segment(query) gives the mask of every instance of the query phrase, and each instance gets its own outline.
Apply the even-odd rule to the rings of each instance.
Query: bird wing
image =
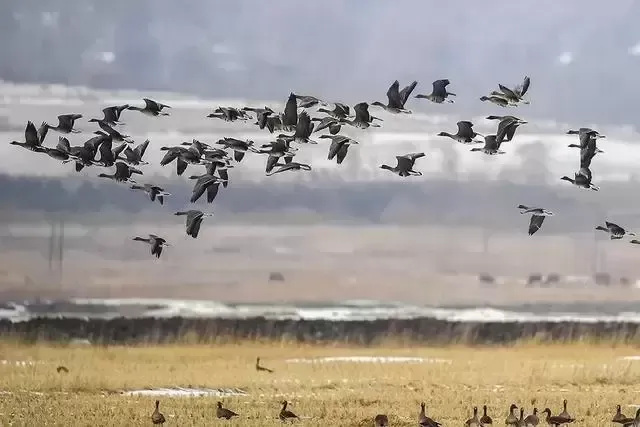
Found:
[[[449,81],[444,79],[440,79],[442,80],[435,80],[432,84],[433,88],[432,93],[433,95],[438,96],[445,97],[446,95],[446,87],[449,83]]]
[[[416,159],[426,156],[424,152],[418,152],[416,153],[411,153],[406,155],[411,161],[412,163],[412,167],[415,162]]]
[[[145,103],[145,107],[146,109],[159,111],[161,109],[160,108],[159,104],[155,101],[148,98],[143,98],[143,100]]]
[[[464,137],[473,138],[474,134],[474,132],[472,128],[473,127],[473,123],[469,121],[458,121],[457,124],[458,130],[458,134],[460,137]]]
[[[40,126],[37,131],[37,132],[39,144],[41,146],[45,139],[48,132],[49,128],[48,124],[46,122],[42,122]]]
[[[485,138],[485,143],[484,148],[487,150],[498,150],[500,145],[496,137],[496,135],[486,135]]]
[[[407,100],[417,85],[418,83],[417,81],[413,81],[413,82],[404,88],[402,90],[399,94],[401,102],[401,108],[403,108]]]
[[[499,84],[499,87],[502,92],[509,98],[516,99],[520,98],[519,97],[513,90],[501,84]]]
[[[177,158],[177,164],[176,169],[178,177],[179,176],[183,174],[186,169],[188,165],[182,158],[178,157]]]
[[[541,227],[545,219],[545,216],[533,215],[531,217],[528,233],[530,235],[532,235],[538,231]]]
[[[135,149],[136,154],[138,155],[139,159],[141,159],[145,153],[146,150],[150,142],[147,138],[142,144],[138,145]]]
[[[128,144],[126,143],[122,143],[122,144],[111,150],[114,157],[115,158],[119,156],[127,147],[128,149]]]
[[[116,169],[115,176],[118,177],[128,178],[129,177],[131,173],[129,168],[128,165],[122,162],[116,162],[115,167],[116,165]]]
[[[29,120],[25,129],[25,140],[26,144],[32,146],[36,146],[40,145],[38,137],[38,134],[35,125],[30,121]]]
[[[219,190],[220,184],[219,182],[215,182],[207,187],[207,201],[208,203],[212,203],[217,195]]]
[[[170,163],[178,157],[179,153],[179,151],[174,149],[169,149],[162,159],[160,163],[161,166],[164,166]]]
[[[265,172],[270,172],[275,166],[278,163],[279,157],[270,155],[267,160],[266,165]]]
[[[57,125],[61,128],[72,128],[73,126],[73,115],[66,114],[57,116],[59,124]]]
[[[502,143],[507,135],[509,130],[514,122],[515,121],[511,118],[504,118],[504,119],[500,121],[497,130],[496,135],[496,139],[498,143]]]
[[[104,164],[111,164],[115,161],[115,157],[112,150],[112,140],[109,138],[105,138],[102,142],[99,147],[100,157],[100,161]]]
[[[589,168],[592,160],[596,153],[596,138],[591,137],[585,146],[580,149],[580,168]]]
[[[350,144],[343,143],[338,150],[336,159],[338,164],[341,164],[346,156],[347,155]]]
[[[70,153],[71,147],[70,149],[70,144],[68,139],[64,137],[60,136],[58,142],[56,146],[56,149],[65,153]]]
[[[402,108],[401,97],[399,91],[399,81],[395,80],[391,85],[388,90],[386,94],[388,98],[388,105],[392,107],[398,108]]]
[[[289,97],[285,106],[284,113],[282,117],[282,121],[283,125],[288,126],[296,126],[298,121],[297,108],[297,100],[296,96],[292,93],[290,93]]]
[[[310,117],[306,111],[302,111],[298,116],[298,120],[296,126],[295,136],[301,138],[307,138],[311,134],[310,130],[312,130],[311,125],[311,121]]]
[[[197,180],[192,191],[192,195],[190,201],[191,203],[195,203],[204,193],[208,186],[213,181],[207,179],[208,175],[204,175]]]
[[[401,156],[396,156],[397,162],[397,169],[403,171],[407,171],[411,169],[413,165],[413,164],[412,160],[407,156],[409,155],[405,155]]]
[[[328,156],[328,160],[332,160],[336,155],[340,149],[342,147],[343,143],[337,139],[333,139],[330,146]]]
[[[341,117],[345,117],[349,115],[350,111],[350,107],[347,105],[337,102],[335,104],[334,113],[339,116]]]
[[[327,116],[322,119],[317,127],[315,127],[315,132],[328,128],[332,125],[336,124],[337,120],[331,116]]]
[[[524,96],[528,89],[530,85],[530,78],[527,76],[525,76],[523,81],[522,85],[519,85],[516,89],[521,98],[523,96]]]

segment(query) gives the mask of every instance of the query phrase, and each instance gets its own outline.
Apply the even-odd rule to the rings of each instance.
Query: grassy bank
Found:
[[[640,403],[637,394],[640,377],[640,363],[620,358],[640,354],[640,350],[630,347],[611,347],[588,344],[546,345],[531,343],[505,348],[472,348],[461,346],[442,348],[376,346],[369,348],[304,346],[281,343],[246,342],[211,346],[206,345],[110,347],[65,347],[39,344],[31,346],[4,341],[0,346],[0,387],[0,425],[120,426],[149,424],[155,397],[123,396],[122,390],[163,387],[239,388],[247,392],[248,396],[226,397],[159,397],[167,425],[194,426],[222,424],[215,418],[215,403],[219,400],[242,416],[231,424],[236,426],[281,425],[276,418],[281,400],[288,399],[295,414],[311,418],[299,421],[301,425],[370,426],[376,413],[387,413],[394,425],[415,425],[420,401],[426,401],[428,413],[445,425],[459,425],[471,416],[471,406],[487,404],[496,424],[503,424],[510,402],[524,406],[528,414],[534,404],[541,410],[548,406],[556,413],[560,411],[563,398],[568,399],[570,412],[582,426],[607,426],[618,403],[627,415],[632,416],[636,409],[626,405]],[[420,363],[365,363],[347,362],[305,363],[286,360],[338,356],[423,357]],[[258,372],[254,368],[256,356],[262,357],[262,364],[274,370],[273,374]],[[55,368],[60,365],[68,367],[69,373],[58,373]]]

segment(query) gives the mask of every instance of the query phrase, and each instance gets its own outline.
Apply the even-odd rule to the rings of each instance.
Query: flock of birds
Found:
[[[339,102],[329,103],[313,96],[290,93],[282,113],[268,107],[219,107],[206,117],[231,122],[250,120],[250,112],[256,116],[255,125],[275,135],[275,141],[257,146],[253,141],[227,137],[218,140],[213,146],[195,139],[173,146],[160,148],[165,154],[160,163],[163,167],[175,161],[177,174],[181,176],[190,164],[205,166],[204,174],[188,176],[195,181],[190,201],[195,204],[206,192],[206,201],[212,204],[221,187],[227,188],[229,184],[229,171],[249,153],[267,155],[265,173],[270,176],[279,173],[312,170],[311,165],[293,160],[300,146],[319,143],[311,138],[314,133],[325,131],[317,138],[330,140],[327,158],[341,164],[347,155],[350,146],[359,143],[356,139],[340,133],[344,125],[362,129],[381,126],[383,120],[370,114],[368,102],[361,102],[351,107]],[[14,141],[10,143],[38,153],[43,153],[64,163],[75,161],[76,172],[90,166],[115,167],[113,174],[99,173],[99,177],[129,184],[131,189],[146,193],[152,202],[163,204],[169,193],[159,186],[149,183],[140,184],[134,180],[133,175],[144,175],[139,166],[147,164],[143,158],[150,143],[148,139],[134,147],[132,138],[120,131],[123,124],[119,119],[124,111],[137,111],[150,117],[167,116],[170,106],[144,97],[144,107],[125,104],[103,108],[103,118],[87,120],[99,126],[92,137],[79,146],[72,146],[66,137],[60,136],[56,147],[48,147],[43,145],[49,129],[64,134],[81,133],[73,127],[82,114],[65,114],[58,116],[58,126],[51,126],[44,121],[37,130],[32,121],[27,122],[24,142]],[[495,134],[482,135],[474,131],[472,121],[458,121],[456,133],[440,132],[437,136],[448,137],[461,144],[474,145],[469,151],[492,155],[503,154],[502,144],[513,140],[517,128],[527,122],[512,115],[491,115],[486,118],[498,122]],[[595,130],[583,127],[566,133],[578,135],[579,143],[568,146],[580,149],[579,169],[573,177],[565,176],[561,178],[582,189],[600,190],[592,183],[591,162],[595,155],[604,152],[596,146],[596,140],[606,137]],[[512,88],[501,84],[487,96],[482,96],[480,100],[505,108],[530,103],[524,98],[530,86],[530,77],[525,77],[522,83]],[[387,90],[387,102],[373,101],[370,106],[379,107],[391,114],[411,114],[405,105],[419,82],[415,81],[402,89],[396,79]],[[383,164],[379,167],[402,177],[423,175],[414,169],[416,160],[426,155],[423,151],[396,156],[396,165]],[[431,93],[414,95],[419,99],[426,99],[434,103],[452,103],[456,94],[448,91],[449,79],[433,81]],[[197,238],[203,219],[211,215],[195,208],[174,213],[186,217],[186,235]],[[521,214],[531,214],[528,234],[532,235],[540,229],[546,217],[554,214],[544,208],[519,205]],[[151,254],[159,258],[168,242],[160,236],[149,234],[147,238],[138,236],[133,239],[151,245]],[[612,239],[621,239],[625,234],[632,235],[616,224],[609,222],[597,228],[610,234]],[[309,112],[313,106],[321,116],[312,118]],[[639,245],[638,239],[630,241]]]
[[[512,427],[537,427],[542,420],[538,415],[538,409],[534,407],[532,413],[524,417],[525,408],[521,408],[517,416],[517,404],[511,404],[505,422],[505,426]],[[551,409],[547,407],[541,413],[545,415],[542,419],[547,425],[555,427],[565,426],[577,420],[567,411],[567,402],[566,398],[563,402],[563,411],[556,415],[552,415]],[[473,416],[464,422],[464,427],[488,427],[494,424],[492,417],[488,415],[488,407],[484,404],[482,417],[478,415],[478,407],[473,407]],[[616,412],[611,421],[624,427],[640,427],[640,408],[636,412],[636,416],[632,418],[625,416],[621,411],[621,406],[617,405]],[[423,401],[418,416],[418,427],[441,427],[441,423],[426,415],[426,406]],[[296,420],[301,418],[288,409],[288,403],[285,399],[281,404],[282,406],[277,416],[282,422]],[[217,401],[216,418],[229,420],[235,417],[241,417],[238,413],[224,407],[222,402]],[[159,400],[155,401],[155,409],[151,417],[153,424],[160,425],[166,422],[164,415],[159,410]],[[386,414],[378,414],[373,419],[374,427],[388,427],[390,422]]]

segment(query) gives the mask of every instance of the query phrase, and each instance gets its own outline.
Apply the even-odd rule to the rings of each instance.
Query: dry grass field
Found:
[[[569,400],[569,411],[577,420],[576,425],[592,427],[608,426],[617,404],[621,404],[626,415],[631,417],[639,400],[640,362],[620,358],[640,354],[640,349],[628,347],[608,347],[583,344],[548,346],[525,344],[509,348],[478,348],[458,347],[438,348],[385,346],[369,348],[303,346],[285,343],[244,343],[150,347],[66,347],[42,344],[31,346],[4,341],[0,348],[0,426],[126,426],[149,425],[155,397],[123,395],[122,390],[175,386],[243,389],[248,396],[224,397],[159,397],[168,426],[230,425],[258,427],[282,424],[276,419],[281,399],[291,401],[290,409],[303,418],[296,424],[312,426],[369,426],[377,412],[389,415],[392,426],[416,426],[420,400],[427,402],[427,413],[447,426],[460,425],[471,415],[471,406],[487,404],[496,425],[503,425],[509,403],[523,404],[529,414],[534,403],[541,410],[548,406],[556,413],[560,411],[563,397]],[[287,361],[293,358],[317,358],[329,356],[395,356],[425,358],[423,362],[401,363],[326,362],[306,363]],[[242,416],[232,421],[215,419],[215,403],[219,400]],[[256,355],[262,357],[262,364],[275,370],[273,374],[257,372],[254,367]],[[69,373],[56,373],[59,365],[69,367]]]

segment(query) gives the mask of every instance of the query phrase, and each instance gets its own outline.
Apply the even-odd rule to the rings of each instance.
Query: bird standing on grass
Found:
[[[165,423],[166,421],[164,416],[159,410],[159,404],[160,404],[159,400],[156,400],[155,405],[155,409],[151,416],[152,423],[155,425],[161,425]]]
[[[280,410],[278,418],[283,422],[287,420],[299,419],[299,417],[291,411],[287,409],[288,403],[285,399],[283,402],[282,400],[282,409]]]
[[[268,368],[264,367],[260,365],[260,357],[257,357],[256,359],[256,363],[255,365],[256,371],[260,372],[264,372],[273,373],[274,371]]]
[[[227,419],[228,420],[234,417],[240,416],[238,414],[226,408],[224,408],[222,402],[218,401],[217,404],[216,413],[216,417],[220,419],[221,418]]]

